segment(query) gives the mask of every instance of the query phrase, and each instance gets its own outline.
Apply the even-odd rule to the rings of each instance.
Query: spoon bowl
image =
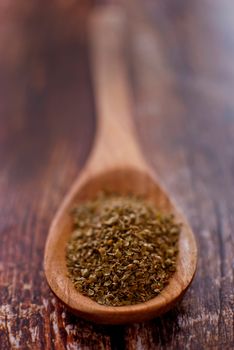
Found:
[[[124,169],[114,169],[89,178],[86,171],[74,186],[71,192],[67,197],[55,218],[52,224],[46,246],[45,257],[45,271],[48,282],[54,292],[65,304],[74,313],[89,320],[105,324],[117,324],[143,321],[158,316],[173,307],[177,301],[181,298],[191,282],[195,271],[196,263],[196,243],[192,232],[188,224],[182,215],[176,208],[161,187],[156,183],[149,170],[143,171],[136,168],[126,168]],[[94,198],[101,189],[111,193],[115,192],[122,195],[126,195],[132,193],[139,195],[152,202],[159,211],[166,213],[172,213],[175,217],[176,221],[182,223],[182,229],[179,240],[179,254],[177,260],[177,268],[168,285],[158,296],[144,303],[128,306],[113,307],[100,305],[89,298],[84,296],[77,291],[67,274],[66,260],[65,257],[66,245],[72,230],[72,219],[69,213],[73,207],[85,200]]]
[[[52,290],[65,305],[74,313],[86,319],[103,324],[118,324],[143,321],[158,316],[167,311],[182,297],[192,280],[196,269],[197,251],[195,239],[189,224],[169,197],[149,167],[145,163],[137,144],[131,117],[131,104],[130,91],[123,56],[123,14],[114,8],[96,10],[91,22],[91,40],[94,86],[98,118],[98,127],[96,139],[90,159],[87,165],[64,200],[52,223],[47,240],[45,250],[44,267],[47,280]],[[70,214],[72,208],[86,200],[95,198],[100,191],[115,193],[123,195],[134,194],[142,197],[154,204],[156,209],[166,214],[173,214],[177,222],[183,224],[179,239],[179,252],[177,260],[176,271],[169,281],[169,283],[158,296],[146,302],[134,305],[114,307],[101,305],[78,292],[69,277],[66,265],[66,245],[72,231],[72,218]]]

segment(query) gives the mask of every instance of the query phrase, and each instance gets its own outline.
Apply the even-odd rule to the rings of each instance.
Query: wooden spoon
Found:
[[[47,280],[52,290],[72,312],[89,320],[105,324],[117,324],[143,321],[157,316],[169,310],[182,296],[191,282],[195,273],[197,257],[197,249],[195,239],[190,227],[146,164],[138,148],[131,117],[131,100],[123,52],[123,35],[124,19],[122,13],[115,8],[96,9],[91,22],[91,52],[94,82],[94,88],[98,118],[98,129],[94,148],[89,161],[82,173],[63,202],[51,225],[45,249],[44,267]],[[131,193],[142,196],[154,203],[159,210],[166,213],[173,213],[178,221],[184,225],[179,240],[179,254],[177,262],[177,269],[166,288],[156,297],[146,302],[137,305],[114,307],[100,305],[89,298],[82,295],[75,289],[67,274],[65,255],[66,245],[72,230],[70,211],[76,204],[87,199],[94,198],[101,189],[122,194]]]

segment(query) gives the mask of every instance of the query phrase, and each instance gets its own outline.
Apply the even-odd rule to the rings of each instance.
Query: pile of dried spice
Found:
[[[68,243],[66,254],[68,273],[78,291],[94,300],[100,304],[116,306],[129,305],[144,302],[156,296],[167,285],[170,278],[175,271],[178,251],[178,240],[181,226],[174,221],[173,216],[166,216],[158,213],[152,205],[140,198],[132,196],[106,195],[101,194],[94,200],[86,202],[76,207],[73,211],[74,230]]]

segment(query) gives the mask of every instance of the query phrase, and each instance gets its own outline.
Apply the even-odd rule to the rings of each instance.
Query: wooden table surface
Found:
[[[91,148],[95,132],[95,111],[92,90],[85,25],[92,6],[89,1],[39,1],[10,1],[2,0],[0,7],[0,197],[0,349],[148,349],[233,349],[233,320],[234,298],[233,292],[234,244],[233,238],[234,212],[234,2],[230,0],[174,0],[126,0],[125,5],[129,23],[126,38],[126,58],[135,101],[135,120],[141,146],[148,161],[185,212],[195,232],[199,248],[198,270],[194,282],[181,303],[173,310],[162,317],[145,323],[114,327],[97,326],[75,317],[66,310],[49,290],[43,272],[43,250],[50,222],[64,195],[83,166]]]

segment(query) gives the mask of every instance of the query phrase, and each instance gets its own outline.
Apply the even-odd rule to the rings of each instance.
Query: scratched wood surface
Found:
[[[95,115],[88,58],[87,42],[84,29],[87,16],[91,9],[89,1],[26,1],[10,2],[3,0],[0,6],[0,226],[0,349],[185,349],[232,349],[234,343],[233,332],[234,297],[233,292],[234,244],[233,240],[234,212],[234,25],[233,17],[234,7],[232,0],[181,0],[174,2],[168,0],[124,1],[128,18],[126,54],[135,101],[135,119],[140,142],[146,157],[169,190],[186,213],[196,234],[199,247],[199,260],[196,278],[183,300],[175,309],[162,317],[146,323],[117,327],[101,327],[79,319],[67,312],[50,291],[45,280],[42,267],[44,244],[50,222],[61,200],[83,165],[91,148],[95,130]]]

